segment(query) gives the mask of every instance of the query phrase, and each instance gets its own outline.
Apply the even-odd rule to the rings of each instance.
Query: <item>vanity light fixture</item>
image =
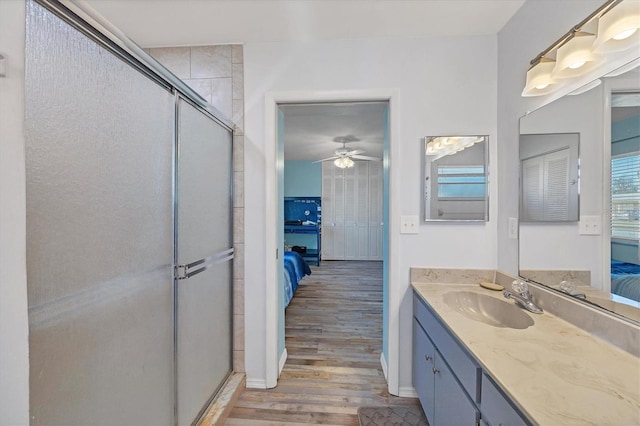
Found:
[[[595,67],[602,61],[600,57],[594,53],[592,48],[596,35],[584,32],[576,32],[571,35],[569,39],[557,49],[555,66],[551,74],[553,78],[572,78],[582,75]]]
[[[347,157],[341,157],[334,160],[334,164],[336,167],[344,169],[345,168],[350,168],[354,166],[354,162],[351,158]]]
[[[541,57],[538,62],[531,67],[527,73],[526,78],[526,84],[522,96],[537,96],[547,94],[554,90],[554,85],[556,84],[556,80],[552,77],[551,73],[555,66],[555,60],[544,57]]]
[[[640,40],[640,2],[627,0],[621,3],[598,19],[598,30],[597,37],[594,43],[594,49],[598,52],[612,52],[624,50],[631,47]]]
[[[640,2],[636,0],[609,0],[530,62],[530,67],[527,72],[526,81],[522,96],[526,97],[546,95],[565,85],[571,84],[571,79],[580,77],[597,69],[602,63],[621,52],[626,52],[630,49],[640,49]]]

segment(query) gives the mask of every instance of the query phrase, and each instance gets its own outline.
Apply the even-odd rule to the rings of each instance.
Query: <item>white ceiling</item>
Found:
[[[190,46],[220,44],[361,38],[481,35],[496,34],[526,0],[84,0],[89,5],[142,47]],[[285,120],[285,160],[317,160],[329,157],[342,145],[332,141],[336,137],[352,135],[361,140],[347,144],[348,149],[365,149],[365,156],[382,157],[382,103],[364,104],[304,105],[284,106]]]
[[[334,138],[352,136],[360,140],[346,143],[346,148],[353,150],[357,149],[366,151],[362,155],[382,158],[383,148],[383,116],[386,103],[378,102],[359,103],[320,104],[304,105],[281,105],[284,116],[284,126],[285,160],[310,160],[315,161],[333,156],[335,150],[342,147],[342,143],[334,142]]]
[[[143,47],[188,46],[200,45],[281,41],[355,38],[402,37],[496,34],[522,5],[525,0],[84,0],[88,4],[114,24],[133,40]]]

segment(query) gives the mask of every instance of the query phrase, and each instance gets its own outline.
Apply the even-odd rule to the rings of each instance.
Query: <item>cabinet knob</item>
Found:
[[[433,366],[432,370],[434,374],[439,373],[440,371],[440,370],[434,367]]]
[[[425,355],[425,360],[428,361],[432,360],[433,358],[429,355]]]

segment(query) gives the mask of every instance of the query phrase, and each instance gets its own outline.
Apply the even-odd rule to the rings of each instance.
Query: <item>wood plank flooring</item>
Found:
[[[358,426],[357,407],[397,404],[418,405],[417,399],[396,397],[389,394],[380,364],[382,345],[382,262],[322,261],[320,267],[312,267],[312,275],[303,279],[286,312],[285,338],[288,357],[276,388],[268,390],[244,389],[224,425],[284,425],[288,426],[317,424]]]

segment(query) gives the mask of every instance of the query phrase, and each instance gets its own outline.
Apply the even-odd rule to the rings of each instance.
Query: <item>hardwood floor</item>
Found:
[[[357,407],[397,404],[418,405],[417,399],[396,397],[389,394],[380,364],[380,355],[382,348],[382,262],[322,261],[320,267],[312,267],[312,275],[303,279],[286,312],[286,345],[288,357],[276,388],[268,390],[244,389],[226,421],[225,425],[307,425],[311,424],[358,425]]]

